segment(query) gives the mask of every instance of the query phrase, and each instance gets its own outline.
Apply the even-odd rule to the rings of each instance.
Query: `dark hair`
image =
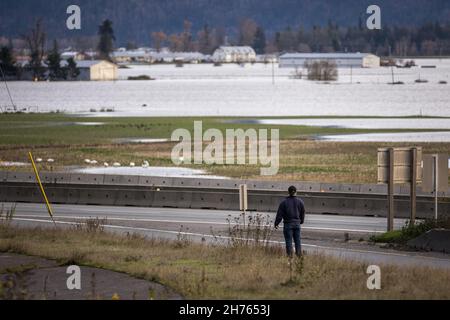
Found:
[[[292,187],[289,187],[288,191],[290,196],[296,195],[294,194],[298,191],[297,190],[295,186],[290,186]]]

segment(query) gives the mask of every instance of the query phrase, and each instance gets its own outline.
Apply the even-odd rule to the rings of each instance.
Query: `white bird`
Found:
[[[39,163],[43,161],[43,159],[41,158],[37,158],[36,161],[37,162]]]
[[[50,158],[46,161],[49,163],[53,163],[56,161],[54,159]]]
[[[144,161],[142,165],[143,168],[148,168],[149,166],[149,162],[148,161]]]
[[[93,160],[89,163],[92,165],[95,165],[99,163],[95,160]]]
[[[116,162],[112,165],[115,167],[119,167],[122,165],[120,163]]]
[[[131,162],[130,165],[130,167],[135,167],[135,163],[133,162]]]
[[[109,165],[106,161],[104,164],[104,167],[109,167]]]
[[[86,159],[83,161],[87,164],[90,164],[91,162],[91,160],[90,159]]]

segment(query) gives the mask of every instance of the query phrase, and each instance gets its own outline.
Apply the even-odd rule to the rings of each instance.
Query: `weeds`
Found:
[[[228,234],[230,245],[233,247],[239,247],[252,245],[257,246],[268,247],[273,231],[272,226],[273,222],[268,214],[265,216],[261,214],[251,215],[246,215],[246,213],[242,213],[241,215],[233,219],[230,214],[227,219],[228,225]]]
[[[214,246],[192,243],[181,250],[174,247],[174,241],[153,239],[143,240],[139,238],[133,240],[128,237],[105,232],[88,238],[85,232],[67,232],[67,229],[33,229],[9,227],[14,234],[14,238],[9,238],[5,232],[0,232],[0,249],[12,247],[20,243],[21,253],[65,261],[72,260],[79,265],[91,266],[128,274],[132,276],[159,283],[178,292],[188,299],[388,299],[448,299],[450,295],[448,288],[450,274],[449,270],[406,266],[398,267],[384,266],[383,291],[368,291],[366,285],[367,277],[365,264],[317,254],[306,255],[302,259],[294,257],[289,265],[281,247],[267,246],[254,246],[250,241],[248,246],[234,247]],[[98,292],[95,283],[87,279],[86,289],[91,292],[88,298],[95,298]],[[149,290],[148,295],[149,299],[164,299],[160,292]],[[77,251],[70,252],[67,248],[76,248]],[[65,241],[54,241],[55,237]],[[1,290],[4,297],[5,286]]]
[[[13,219],[16,212],[16,204],[14,204],[9,208],[11,209],[6,209],[6,211],[5,212],[4,204],[2,204],[0,210],[0,222],[4,222],[7,224],[9,224]]]
[[[191,245],[192,244],[192,240],[189,238],[188,234],[189,228],[186,227],[186,228],[182,225],[181,224],[180,229],[177,235],[177,238],[174,243],[174,247],[177,248],[185,248]]]
[[[100,219],[97,217],[95,218],[91,218],[87,219],[82,223],[77,223],[75,226],[75,230],[78,231],[83,231],[85,232],[94,234],[99,233],[103,233],[105,228],[105,226],[108,222],[107,218],[104,218]]]
[[[287,258],[289,259],[288,263],[289,267],[289,279],[286,283],[282,283],[282,285],[289,286],[294,286],[300,283],[303,279],[303,278],[305,267],[304,255],[300,255],[302,256],[294,256]]]
[[[2,280],[0,277],[0,300],[25,300],[33,298],[28,293],[26,281],[23,273],[17,273],[13,274],[6,275]]]

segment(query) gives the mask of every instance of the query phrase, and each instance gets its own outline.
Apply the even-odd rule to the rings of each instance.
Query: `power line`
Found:
[[[12,106],[14,110],[15,111],[16,111],[16,107],[15,105],[10,91],[6,80],[6,77],[1,66],[1,63],[0,65],[0,70],[2,74],[3,79],[7,90],[8,95],[10,99]]]

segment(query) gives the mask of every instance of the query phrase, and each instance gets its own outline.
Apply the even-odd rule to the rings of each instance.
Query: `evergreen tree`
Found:
[[[0,66],[5,76],[15,76],[17,73],[17,69],[15,65],[15,61],[10,47],[2,47],[0,50]]]
[[[112,25],[113,24],[111,21],[107,19],[99,26],[98,33],[99,37],[100,37],[98,45],[99,57],[104,60],[111,61],[111,56],[110,56],[113,51],[114,47],[114,43],[115,39],[114,32]]]
[[[77,65],[74,59],[73,58],[69,58],[67,61],[67,64],[66,71],[69,78],[70,79],[75,79],[80,75],[80,71],[78,67],[77,69]]]
[[[30,61],[28,67],[32,70],[33,74],[33,78],[39,80],[43,78],[44,73],[45,69],[42,65],[42,61],[44,56],[44,49],[46,41],[46,34],[41,20],[38,20],[35,26],[25,38],[29,48],[30,52]]]
[[[58,45],[57,41],[55,40],[54,39],[53,48],[48,54],[46,64],[47,62],[49,72],[49,76],[50,80],[57,80],[66,79],[67,77],[66,69],[61,67],[61,56],[59,52]]]
[[[257,54],[261,54],[265,53],[266,43],[266,38],[265,33],[263,28],[259,26],[256,31],[253,46]]]

